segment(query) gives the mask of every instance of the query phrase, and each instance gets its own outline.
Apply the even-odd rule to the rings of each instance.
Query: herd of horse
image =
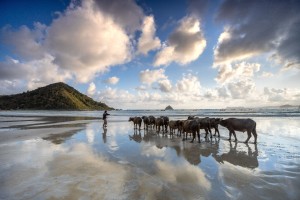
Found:
[[[140,129],[143,121],[145,131],[146,130],[150,129],[155,129],[157,134],[161,132],[164,134],[168,132],[168,127],[170,135],[173,135],[177,128],[177,135],[181,137],[182,135],[183,140],[187,140],[188,134],[192,134],[192,138],[191,142],[194,142],[197,134],[199,144],[200,142],[200,129],[205,129],[205,137],[206,139],[210,133],[210,138],[213,137],[211,129],[215,129],[214,137],[218,132],[218,137],[220,137],[220,133],[218,127],[219,124],[229,130],[229,140],[231,140],[232,134],[235,138],[235,142],[237,139],[235,131],[247,132],[248,137],[244,143],[248,143],[248,142],[251,137],[251,133],[254,137],[254,143],[256,144],[257,140],[256,123],[254,120],[247,118],[248,119],[234,118],[229,118],[225,119],[221,118],[212,118],[206,117],[202,118],[194,116],[190,116],[185,120],[169,120],[169,116],[162,116],[158,117],[150,116],[143,116],[141,117],[130,117],[128,121],[132,121],[134,125],[134,129]]]

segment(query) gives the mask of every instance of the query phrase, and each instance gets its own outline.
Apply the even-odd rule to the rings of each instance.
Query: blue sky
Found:
[[[12,94],[34,89],[53,83],[63,81],[98,101],[102,101],[115,108],[130,109],[164,109],[168,104],[176,108],[221,108],[239,106],[251,107],[264,106],[273,106],[285,104],[300,105],[300,2],[291,0],[283,1],[253,1],[221,0],[212,1],[198,0],[155,1],[145,0],[93,0],[71,1],[64,0],[42,1],[35,0],[27,1],[5,1],[0,2],[0,95]]]

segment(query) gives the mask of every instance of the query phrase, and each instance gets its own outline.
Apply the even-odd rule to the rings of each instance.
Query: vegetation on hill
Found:
[[[93,99],[79,92],[72,87],[64,83],[60,82],[58,83],[50,84],[50,85],[36,89],[36,90],[25,92],[19,94],[11,95],[0,96],[0,109],[3,110],[28,109],[35,110],[110,110],[114,109],[110,107],[103,103],[94,101]]]

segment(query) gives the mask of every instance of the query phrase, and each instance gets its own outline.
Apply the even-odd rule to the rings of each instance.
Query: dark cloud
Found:
[[[45,51],[42,45],[44,33],[46,27],[43,25],[39,23],[35,23],[34,25],[34,29],[30,29],[26,26],[22,26],[17,29],[14,29],[10,26],[6,26],[0,29],[0,41],[1,43],[6,45],[12,52],[16,54],[24,60],[39,59],[43,58],[45,53]]]
[[[300,14],[300,1],[286,0],[288,1],[267,0],[263,1],[259,0],[246,1],[232,0],[225,0],[220,7],[217,15],[216,20],[220,22],[224,22],[230,37],[219,41],[219,42],[215,50],[215,62],[219,62],[235,60],[247,57],[251,57],[262,53],[275,51],[278,57],[282,59],[286,59],[299,64],[300,60],[299,46]]]
[[[298,20],[298,21],[291,25],[290,29],[288,31],[288,37],[287,37],[281,41],[280,45],[278,47],[278,55],[283,58],[281,59],[287,58],[289,62],[286,62],[285,67],[285,68],[289,68],[296,67],[300,69],[300,20]]]
[[[8,80],[21,79],[25,77],[27,77],[28,73],[26,70],[26,68],[22,65],[11,59],[7,59],[6,61],[2,62],[0,62],[0,80]]]
[[[95,2],[98,7],[101,11],[102,12],[114,18],[117,23],[128,30],[129,32],[133,32],[138,29],[139,29],[142,22],[144,16],[143,11],[133,0],[95,0]]]

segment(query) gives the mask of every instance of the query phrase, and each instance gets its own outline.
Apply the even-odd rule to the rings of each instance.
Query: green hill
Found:
[[[112,110],[112,108],[103,103],[94,101],[93,99],[79,92],[72,87],[64,83],[60,82],[58,83],[50,84],[50,85],[36,89],[36,90],[25,92],[19,94],[11,95],[0,96],[0,110],[13,110],[20,109],[43,110]]]

